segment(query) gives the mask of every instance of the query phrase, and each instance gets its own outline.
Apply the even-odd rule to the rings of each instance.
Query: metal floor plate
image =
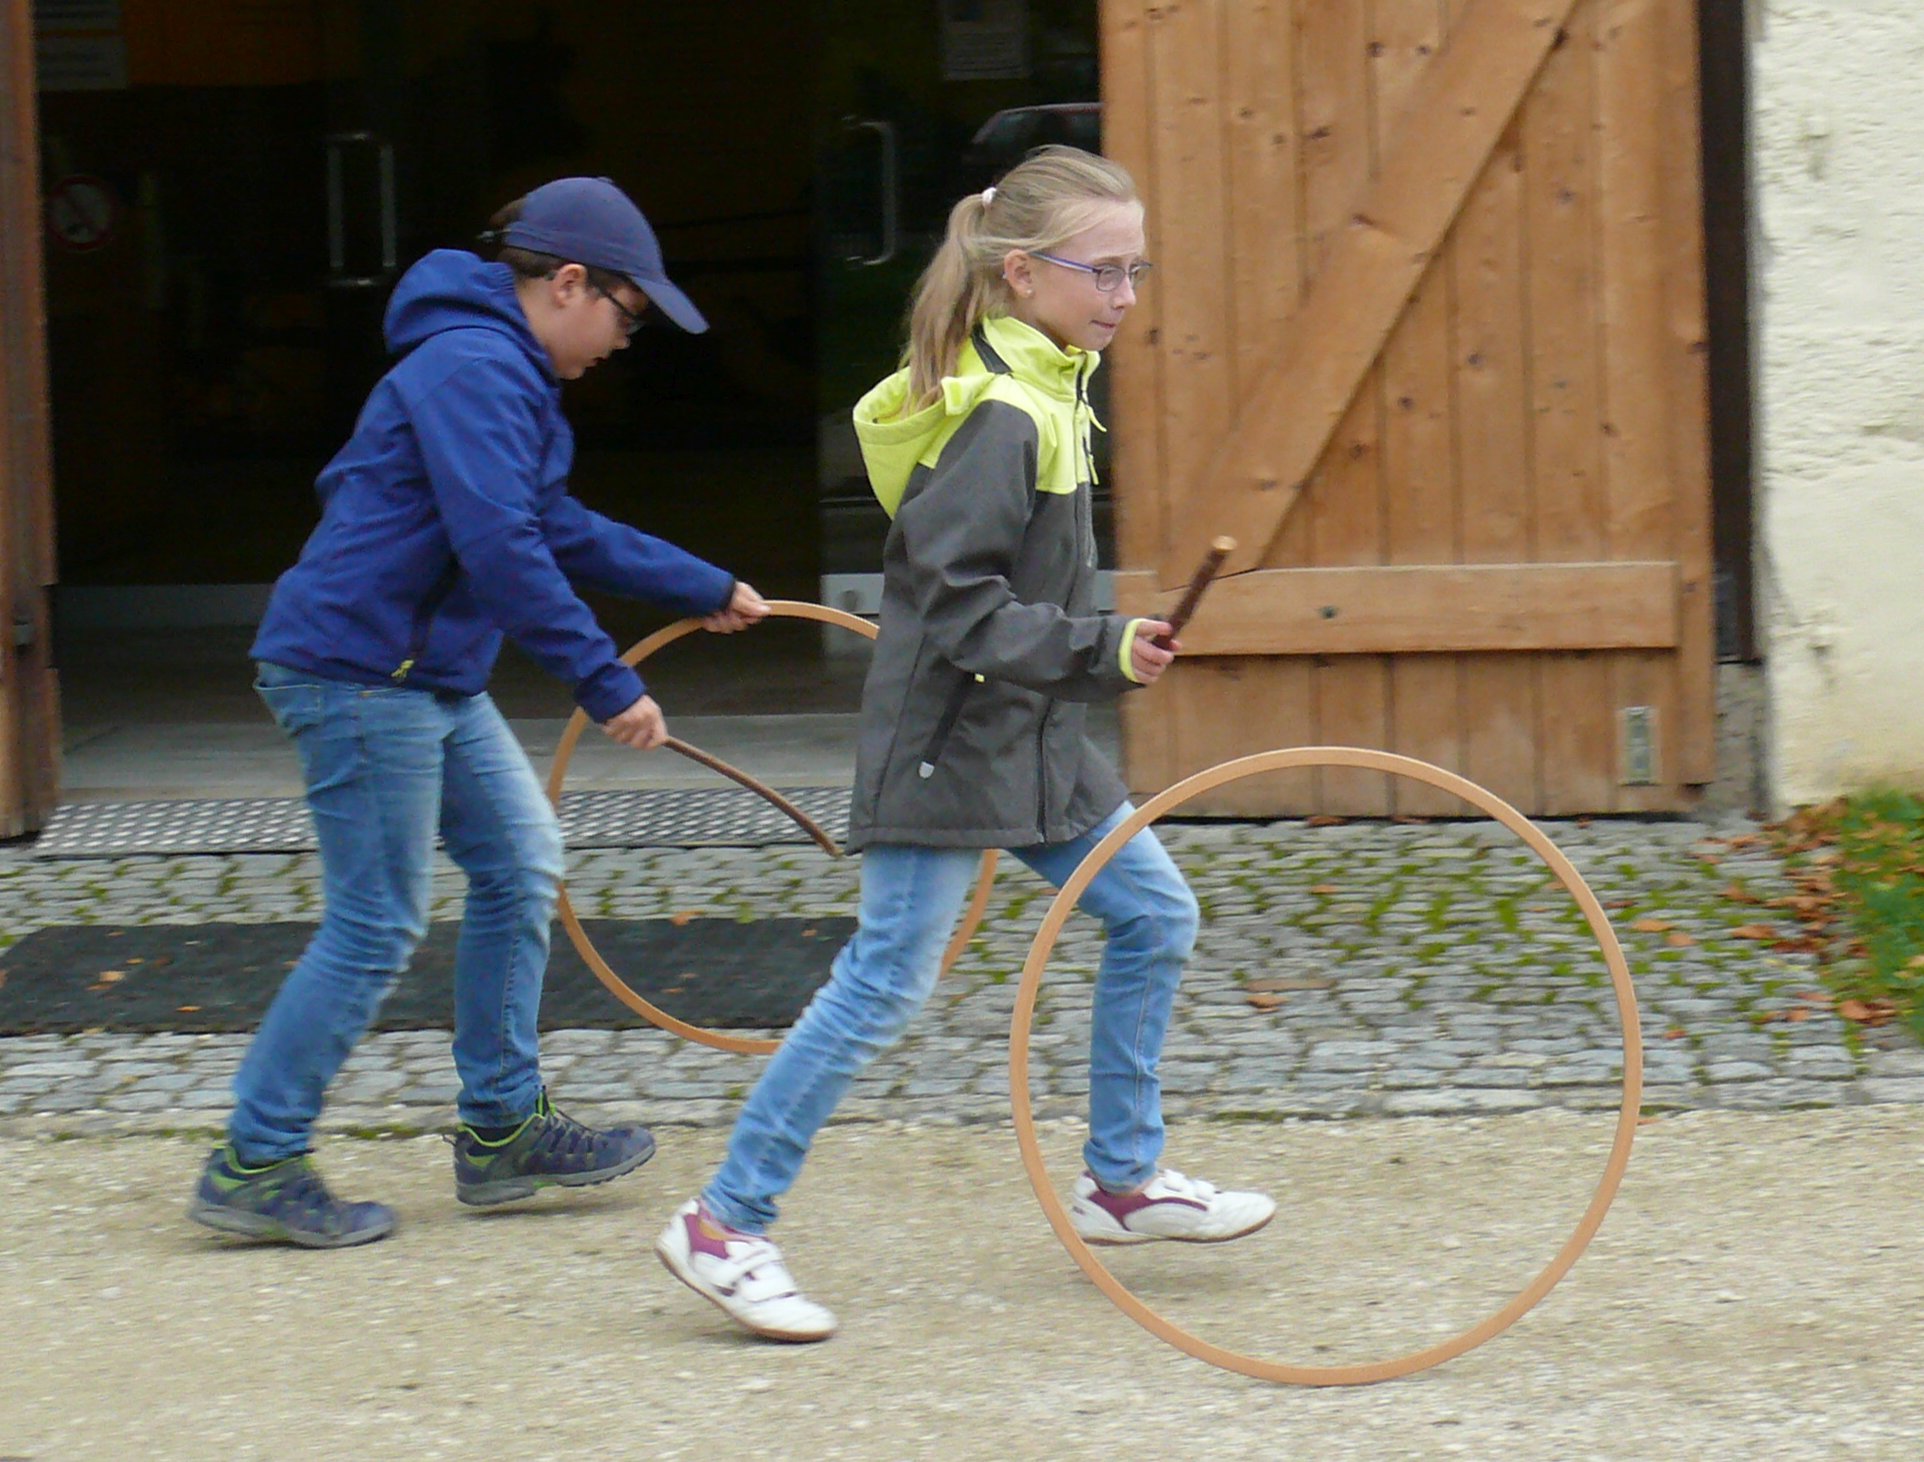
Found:
[[[45,858],[170,854],[311,851],[316,845],[306,803],[298,798],[247,799],[70,804],[59,807],[33,846],[34,855]],[[751,792],[731,787],[563,793],[559,813],[565,843],[572,848],[749,846],[810,842],[807,834],[781,812]],[[784,794],[838,842],[846,837],[849,795],[846,787],[783,789]]]

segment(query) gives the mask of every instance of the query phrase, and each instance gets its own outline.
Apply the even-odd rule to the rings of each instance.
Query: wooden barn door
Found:
[[[1213,535],[1232,534],[1241,546],[1184,637],[1188,654],[1157,693],[1125,700],[1125,747],[1130,784],[1148,791],[1232,755],[1291,744],[1348,744],[1397,750],[1452,768],[1536,814],[1680,810],[1711,777],[1714,717],[1694,20],[1688,0],[1104,0],[1105,150],[1134,170],[1147,198],[1155,281],[1117,354],[1119,603],[1136,612],[1169,603]],[[1428,814],[1461,811],[1451,798],[1376,774],[1332,772],[1228,789],[1204,810],[1258,814]]]

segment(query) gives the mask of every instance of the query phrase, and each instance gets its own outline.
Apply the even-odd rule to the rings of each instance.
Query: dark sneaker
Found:
[[[371,1242],[387,1236],[397,1226],[394,1210],[380,1203],[339,1201],[329,1191],[306,1153],[256,1169],[241,1166],[231,1146],[222,1146],[211,1154],[188,1212],[189,1218],[220,1231],[314,1248],[347,1247]]]
[[[529,1196],[544,1185],[585,1186],[602,1183],[637,1169],[654,1155],[656,1144],[649,1131],[637,1125],[623,1125],[598,1133],[553,1108],[544,1089],[535,1110],[512,1135],[497,1142],[486,1141],[464,1124],[453,1140],[457,1198],[464,1204],[486,1206]]]

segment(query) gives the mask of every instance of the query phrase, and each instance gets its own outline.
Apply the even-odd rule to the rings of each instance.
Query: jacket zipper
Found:
[[[451,561],[416,609],[407,655],[389,676],[397,684],[404,684],[419,660],[424,654],[431,632],[432,622],[439,609],[452,592],[459,575],[458,562]]]
[[[965,677],[952,692],[918,767],[918,777],[925,780],[932,777],[937,762],[958,721],[965,702],[973,686],[980,678],[965,673]]]
[[[1038,810],[1037,825],[1038,841],[1047,842],[1048,791],[1047,784],[1047,736],[1050,720],[1056,707],[1054,701],[1049,701],[1045,706],[1039,726],[1037,739],[1038,787]]]

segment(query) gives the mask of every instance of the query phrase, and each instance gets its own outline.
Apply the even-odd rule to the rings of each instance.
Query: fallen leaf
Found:
[[[692,911],[681,911],[670,915],[669,922],[676,927],[684,927],[698,915]]]
[[[1863,1025],[1874,1027],[1888,1023],[1897,1014],[1891,1002],[1884,1000],[1863,1001],[1855,999],[1848,999],[1837,1005],[1837,1013],[1844,1018]]]
[[[1665,1032],[1665,1038],[1669,1040],[1676,1040],[1684,1038],[1686,1034],[1685,1029],[1674,1027]]]
[[[1694,946],[1697,942],[1693,935],[1680,931],[1668,933],[1666,941],[1670,946],[1683,947]]]
[[[197,1012],[202,1008],[197,1005],[182,1005],[177,1007],[177,1012],[188,1013],[192,1013]]]
[[[1808,1008],[1796,1007],[1783,1012],[1782,1019],[1789,1023],[1801,1023],[1808,1019],[1811,1013]]]
[[[1255,993],[1246,996],[1248,1004],[1260,1010],[1269,1010],[1274,1009],[1284,1004],[1284,997],[1278,994],[1260,993]]]
[[[1631,926],[1636,932],[1651,933],[1666,932],[1674,927],[1673,922],[1653,917],[1648,917],[1635,921]]]
[[[1243,987],[1247,992],[1314,991],[1335,988],[1336,980],[1327,977],[1307,976],[1263,977],[1248,981]]]
[[[1339,886],[1330,884],[1319,884],[1310,887],[1309,892],[1320,896],[1330,896],[1342,892]]]
[[[109,969],[101,972],[97,977],[97,983],[105,985],[118,983],[126,977],[124,971],[116,969]]]
[[[1799,992],[1798,999],[1815,1006],[1828,1007],[1835,1003],[1835,997],[1828,992],[1818,991]]]
[[[1723,892],[1723,897],[1728,901],[1747,904],[1758,904],[1762,902],[1762,897],[1739,885],[1733,884],[1726,887]]]
[[[1305,819],[1306,827],[1316,828],[1345,825],[1348,819],[1331,815],[1316,815]]]
[[[1730,937],[1753,940],[1774,940],[1781,937],[1781,930],[1767,925],[1752,924],[1735,927],[1729,931]]]

